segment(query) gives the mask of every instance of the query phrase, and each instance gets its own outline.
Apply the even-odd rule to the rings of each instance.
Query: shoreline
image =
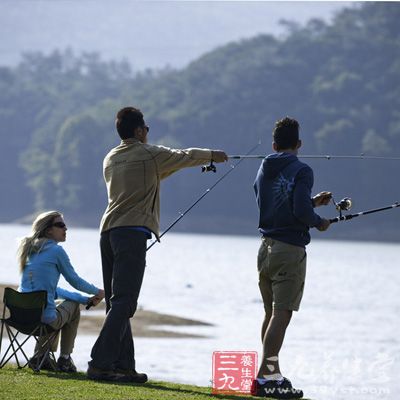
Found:
[[[364,224],[360,224],[357,229],[341,229],[329,230],[323,235],[318,235],[316,232],[312,232],[312,240],[319,240],[323,241],[327,240],[340,241],[373,242],[387,244],[400,244],[400,239],[397,227],[391,226],[384,230],[380,230],[378,236],[375,226],[367,226]],[[258,238],[260,235],[256,227],[250,228],[245,224],[238,223],[238,226],[231,226],[231,229],[227,228],[220,228],[226,224],[212,225],[208,224],[202,225],[198,225],[196,219],[189,230],[187,226],[175,226],[174,232],[180,234],[191,234],[231,236],[241,236]],[[91,219],[79,218],[67,215],[68,225],[71,228],[99,230],[98,219]],[[0,224],[18,225],[25,226],[29,229],[36,214],[30,215],[14,219],[10,221],[0,221]],[[163,220],[174,220],[176,217],[164,216]],[[240,230],[240,234],[236,233]]]
[[[187,338],[198,339],[207,338],[208,336],[201,334],[188,333],[174,330],[174,327],[211,327],[213,324],[206,322],[177,316],[168,314],[164,314],[149,310],[145,310],[139,306],[134,316],[131,320],[131,326],[135,337],[152,338],[168,338],[172,339],[179,338]],[[81,309],[81,317],[78,330],[78,335],[98,335],[105,317],[105,304],[104,301],[90,310],[86,310],[82,304]],[[10,287],[17,290],[17,285],[0,283],[0,306],[3,310],[3,299],[4,287]]]

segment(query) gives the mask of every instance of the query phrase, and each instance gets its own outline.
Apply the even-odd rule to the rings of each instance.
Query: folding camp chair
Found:
[[[47,304],[47,291],[38,291],[22,293],[7,287],[4,291],[4,306],[1,321],[0,346],[0,358],[3,338],[3,333],[7,332],[8,338],[10,342],[0,362],[0,368],[4,367],[13,356],[15,358],[18,368],[23,368],[29,365],[34,371],[39,372],[44,362],[48,358],[53,369],[57,371],[57,366],[55,360],[54,355],[51,349],[53,343],[56,339],[59,331],[40,321],[44,310]],[[39,344],[39,338],[42,338],[41,348],[34,354],[31,360],[35,360],[35,362],[30,361],[23,349],[24,344],[33,336]],[[25,360],[21,363],[18,357],[18,353],[22,353]],[[22,340],[18,336],[20,333],[28,336]],[[9,312],[9,317],[6,319],[6,308]]]

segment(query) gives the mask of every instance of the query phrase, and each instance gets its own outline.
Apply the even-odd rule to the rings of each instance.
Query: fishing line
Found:
[[[234,164],[230,165],[230,169],[226,172],[210,187],[196,200],[183,212],[179,213],[179,217],[174,220],[164,231],[159,237],[160,239],[170,230],[192,209],[209,193],[223,180],[242,162],[244,157]],[[209,171],[216,172],[216,168],[211,159],[210,164],[202,167],[202,172],[207,172]],[[257,148],[261,145],[261,140],[257,145],[251,148],[245,156],[246,156],[253,152]],[[147,247],[147,251],[152,247],[153,247],[155,243],[159,242],[159,240],[155,240]]]
[[[297,155],[298,158],[313,159],[324,159],[328,160],[335,159],[361,159],[370,160],[368,159],[375,160],[395,160],[399,161],[400,157],[394,157],[372,156],[366,156],[362,154],[357,156],[355,155]],[[265,159],[268,155],[249,155],[229,155],[228,158],[231,159]]]

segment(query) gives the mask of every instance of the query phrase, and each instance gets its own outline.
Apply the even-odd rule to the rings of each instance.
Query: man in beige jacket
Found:
[[[104,159],[103,169],[108,195],[108,205],[101,222],[101,237],[100,242],[107,315],[99,336],[92,350],[87,374],[90,379],[142,383],[147,382],[147,375],[136,372],[135,366],[134,347],[130,323],[130,319],[135,313],[145,268],[146,250],[146,242],[153,234],[159,239],[160,191],[160,181],[182,168],[202,165],[212,160],[217,163],[227,161],[227,156],[224,152],[196,148],[180,150],[147,144],[148,127],[140,110],[132,107],[126,107],[119,111],[116,118],[116,128],[121,139],[121,144],[110,151]]]

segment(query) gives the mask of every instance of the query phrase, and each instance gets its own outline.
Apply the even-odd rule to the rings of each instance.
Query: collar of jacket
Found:
[[[121,144],[132,144],[140,142],[139,139],[135,138],[126,138],[128,139],[123,139],[121,142]]]

